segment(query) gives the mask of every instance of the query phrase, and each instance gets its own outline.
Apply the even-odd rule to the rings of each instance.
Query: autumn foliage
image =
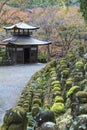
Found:
[[[60,53],[63,52],[65,50],[69,49],[70,46],[76,38],[78,33],[82,30],[84,23],[84,19],[83,21],[82,15],[79,11],[79,8],[77,7],[73,7],[73,6],[66,8],[58,8],[60,7],[56,5],[54,6],[53,6],[45,8],[37,7],[30,9],[29,8],[22,11],[20,8],[15,8],[7,6],[4,6],[3,10],[0,13],[0,15],[1,19],[0,24],[1,22],[0,27],[2,31],[3,26],[7,26],[12,25],[16,23],[20,22],[20,20],[22,20],[27,23],[34,26],[39,26],[40,28],[39,30],[34,32],[33,35],[33,36],[38,37],[39,35],[39,38],[44,40],[48,40],[52,41],[52,44],[50,48],[51,54],[54,55],[58,53],[62,54]],[[47,47],[44,47],[44,54],[46,51]],[[59,53],[58,51],[59,48]],[[63,49],[62,47],[63,45]]]

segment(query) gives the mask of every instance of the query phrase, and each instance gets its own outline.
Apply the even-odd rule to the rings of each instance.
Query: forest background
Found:
[[[0,40],[2,40],[6,37],[8,37],[8,35],[4,33],[3,27],[6,26],[12,25],[21,21],[22,20],[27,23],[33,26],[39,26],[40,28],[38,31],[34,32],[33,36],[38,37],[39,35],[39,38],[44,40],[48,40],[52,41],[52,44],[50,48],[51,53],[50,54],[51,57],[64,55],[71,46],[72,44],[76,44],[81,42],[81,38],[82,36],[80,34],[86,33],[86,22],[85,22],[87,19],[87,1],[85,0],[42,0],[0,0]],[[47,48],[45,48],[43,53],[45,53]]]

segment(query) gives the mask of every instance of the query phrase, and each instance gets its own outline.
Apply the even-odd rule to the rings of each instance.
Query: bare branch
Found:
[[[0,12],[1,12],[4,6],[5,4],[6,6],[6,3],[10,0],[4,0],[6,1],[1,1],[0,4]]]

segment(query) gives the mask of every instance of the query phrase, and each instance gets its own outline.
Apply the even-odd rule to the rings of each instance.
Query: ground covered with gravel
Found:
[[[11,108],[16,105],[17,99],[19,98],[20,94],[23,89],[25,85],[34,73],[41,69],[41,68],[45,66],[45,64],[37,63],[36,64],[20,65],[10,66],[0,67],[0,123],[2,123],[3,117],[5,113],[5,111]]]

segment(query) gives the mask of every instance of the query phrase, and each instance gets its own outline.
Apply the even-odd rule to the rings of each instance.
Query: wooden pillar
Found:
[[[9,52],[9,48],[6,44],[6,53],[7,57],[10,57]]]
[[[18,29],[18,35],[20,35],[20,29]]]
[[[24,51],[25,47],[23,47],[23,65],[25,61],[24,60]]]
[[[17,47],[15,45],[15,64],[17,64]]]
[[[36,49],[37,47],[36,54],[36,62],[38,62],[38,44],[37,46]]]
[[[48,57],[47,55],[47,61],[50,61],[50,52],[49,43],[47,46],[47,53]]]
[[[8,50],[6,45],[5,48],[6,54],[8,57]]]

